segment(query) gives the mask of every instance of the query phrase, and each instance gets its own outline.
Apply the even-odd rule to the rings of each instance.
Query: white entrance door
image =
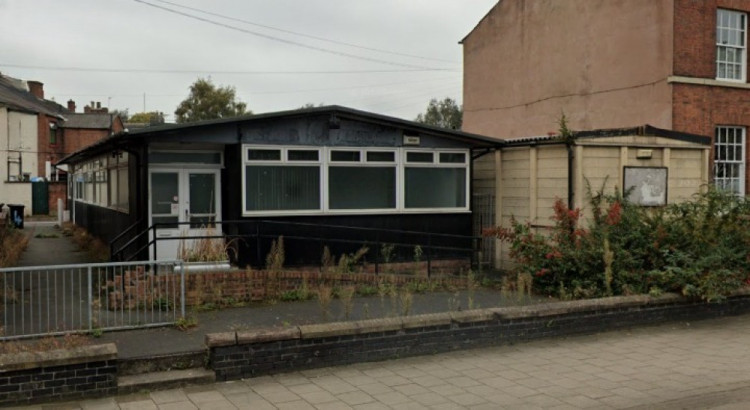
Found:
[[[198,248],[198,239],[188,239],[192,237],[220,235],[221,227],[213,223],[221,218],[221,205],[218,190],[220,183],[220,174],[219,170],[203,169],[187,169],[161,168],[150,170],[149,184],[150,225],[159,224],[152,232],[152,239],[156,238],[156,255],[154,255],[154,246],[149,247],[151,258],[163,260],[183,258],[188,253]]]

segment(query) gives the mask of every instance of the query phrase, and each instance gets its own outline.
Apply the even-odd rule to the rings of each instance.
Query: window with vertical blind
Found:
[[[405,151],[405,161],[404,190],[405,196],[404,205],[406,209],[463,208],[467,207],[468,190],[467,169],[468,161],[466,152],[437,152]]]
[[[244,190],[244,206],[245,212],[287,211],[287,212],[317,210],[321,209],[321,154],[319,149],[250,147],[245,149]]]
[[[386,151],[380,150],[354,149],[331,149],[328,164],[328,182],[327,186],[328,198],[328,207],[332,210],[379,210],[396,209],[396,183],[397,163],[395,150]]]
[[[469,150],[341,147],[281,147],[244,145],[243,150],[243,214],[247,216],[281,214],[321,214],[350,213],[467,212],[469,208],[468,182],[470,158]]]

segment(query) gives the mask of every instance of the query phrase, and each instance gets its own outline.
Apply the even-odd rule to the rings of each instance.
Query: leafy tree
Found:
[[[179,104],[175,112],[176,118],[176,122],[182,123],[231,117],[246,114],[252,114],[252,112],[246,109],[246,103],[236,100],[236,92],[234,87],[229,86],[223,87],[214,85],[210,79],[199,78],[190,87],[190,92],[188,97]]]
[[[459,106],[454,99],[447,97],[440,101],[434,98],[430,100],[425,113],[420,113],[414,121],[428,125],[457,130],[460,130],[462,125],[462,117],[463,111],[462,106]]]
[[[307,103],[299,108],[300,109],[308,109],[318,107],[323,107],[325,104],[321,102],[317,105],[316,105],[313,103]]]
[[[152,111],[150,112],[143,112],[135,113],[130,117],[129,122],[140,123],[146,123],[150,125],[159,125],[165,123],[165,117],[163,112],[157,111]]]
[[[119,117],[123,123],[127,122],[129,118],[129,111],[126,107],[126,109],[114,109],[110,111],[109,112],[109,113]]]

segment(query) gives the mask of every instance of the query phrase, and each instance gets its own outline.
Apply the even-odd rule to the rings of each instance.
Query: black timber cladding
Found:
[[[426,232],[430,231],[465,236],[471,235],[471,212],[407,214],[346,215],[274,216],[243,217],[242,204],[243,144],[291,146],[368,147],[398,148],[404,145],[404,135],[419,137],[420,143],[412,148],[476,149],[493,149],[501,145],[501,141],[477,135],[423,125],[413,122],[336,106],[332,106],[201,122],[190,124],[169,124],[120,133],[64,158],[61,163],[76,164],[121,149],[135,155],[130,165],[131,212],[127,219],[131,224],[141,220],[140,232],[148,229],[148,161],[146,153],[153,144],[185,144],[186,150],[194,143],[207,143],[224,145],[224,166],[221,172],[222,220],[242,222],[222,226],[224,233],[243,240],[236,241],[238,249],[236,261],[240,266],[248,265],[261,266],[271,240],[268,236],[260,244],[249,238],[256,232],[250,223],[261,219],[369,228]],[[111,239],[113,232],[100,226],[101,217],[88,217],[98,213],[93,206],[77,207],[89,230],[104,238]],[[286,254],[290,263],[320,260],[319,242],[313,246],[298,240],[299,255]],[[288,226],[279,226],[271,233],[267,228],[263,235],[300,235],[300,229]],[[336,243],[328,243],[334,253],[355,251],[361,245]],[[375,242],[405,242],[403,235],[392,233],[379,238],[370,238]],[[363,235],[349,230],[337,239],[361,240]],[[307,234],[318,237],[326,232],[316,232],[311,228]],[[118,225],[112,229],[120,231],[124,228]],[[460,246],[470,248],[470,242]]]

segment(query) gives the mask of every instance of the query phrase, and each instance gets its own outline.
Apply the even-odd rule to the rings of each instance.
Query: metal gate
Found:
[[[495,197],[491,194],[474,194],[472,198],[473,210],[473,235],[481,238],[483,229],[489,228],[495,226]],[[481,255],[480,262],[486,264],[491,264],[493,261],[496,243],[496,240],[492,238],[483,238],[481,241]]]
[[[184,271],[181,261],[152,261],[142,262],[107,263],[9,268],[0,269],[0,340],[4,340],[46,335],[161,326],[172,324],[180,317],[185,316],[184,293]]]
[[[38,181],[32,183],[32,215],[49,215],[49,191],[48,182],[44,181]]]

